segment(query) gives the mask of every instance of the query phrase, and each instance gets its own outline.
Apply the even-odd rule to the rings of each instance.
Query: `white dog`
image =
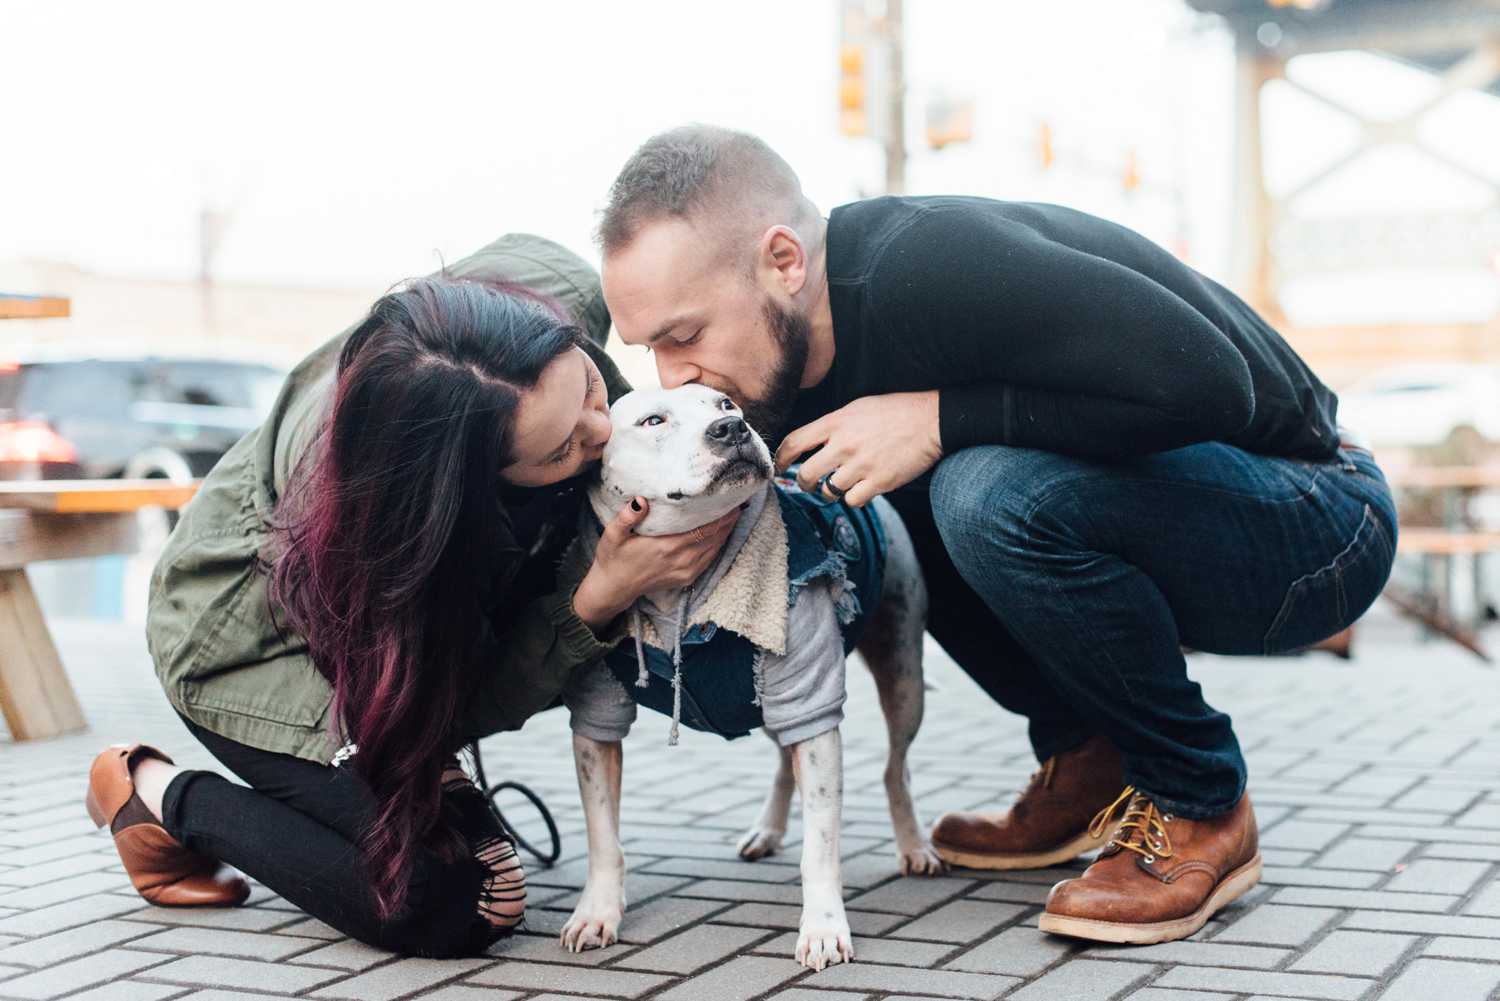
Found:
[[[651,510],[638,531],[647,534],[678,533],[708,523],[740,505],[747,507],[717,562],[688,590],[647,595],[633,617],[641,686],[649,677],[640,643],[643,631],[655,648],[676,650],[675,671],[663,656],[671,682],[673,731],[683,707],[681,644],[690,624],[705,622],[756,641],[754,698],[780,751],[779,766],[759,818],[739,844],[739,855],[751,861],[776,852],[785,836],[793,786],[801,789],[804,827],[801,865],[803,906],[795,959],[815,969],[854,958],[843,902],[839,840],[842,793],[842,747],[837,722],[842,718],[844,646],[838,626],[851,603],[839,577],[789,589],[786,569],[773,581],[766,572],[776,552],[786,567],[787,531],[778,497],[769,486],[773,466],[767,449],[726,395],[699,385],[673,390],[633,391],[611,407],[613,430],[590,501],[598,520],[607,524],[635,495],[648,498]],[[882,596],[858,644],[874,677],[890,735],[885,781],[901,873],[933,874],[943,867],[919,827],[910,792],[906,754],[924,712],[921,654],[927,597],[910,539],[892,508],[878,500],[879,520],[888,540]],[[560,938],[574,952],[613,944],[625,909],[624,860],[619,831],[623,735],[636,713],[630,685],[601,663],[578,671],[566,697],[572,714],[576,765],[587,826],[588,866],[584,890]],[[580,541],[591,553],[592,537],[585,531]]]

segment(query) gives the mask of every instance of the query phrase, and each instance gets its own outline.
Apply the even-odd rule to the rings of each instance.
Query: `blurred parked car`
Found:
[[[1477,364],[1423,364],[1390,367],[1340,391],[1339,422],[1360,434],[1378,448],[1382,446],[1426,448],[1475,437],[1491,442],[1500,442],[1500,367]]]
[[[40,355],[0,362],[0,480],[131,477],[185,480],[203,476],[237,440],[260,423],[269,412],[286,372],[270,364],[219,358],[184,356],[110,357],[91,354]]]

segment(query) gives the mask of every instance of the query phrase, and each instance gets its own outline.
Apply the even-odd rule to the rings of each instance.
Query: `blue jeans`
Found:
[[[1305,648],[1345,628],[1373,602],[1385,584],[1394,558],[1397,517],[1382,473],[1367,453],[1346,448],[1326,463],[1260,456],[1214,442],[1126,460],[1102,462],[996,445],[963,450],[941,460],[925,492],[907,489],[889,496],[911,528],[931,594],[930,632],[998,703],[1028,717],[1033,748],[1041,761],[1102,732],[1123,752],[1126,782],[1150,794],[1163,809],[1197,819],[1234,807],[1245,787],[1246,766],[1228,716],[1210,707],[1187,672],[1182,647],[1220,654],[1267,655]]]

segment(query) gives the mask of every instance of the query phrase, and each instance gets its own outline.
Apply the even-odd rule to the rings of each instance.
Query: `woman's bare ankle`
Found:
[[[133,784],[137,795],[158,823],[163,821],[162,805],[166,788],[182,769],[154,757],[141,757],[135,763],[131,772]]]

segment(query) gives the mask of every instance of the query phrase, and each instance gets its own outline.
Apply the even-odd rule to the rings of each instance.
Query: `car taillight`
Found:
[[[77,457],[75,446],[45,423],[37,421],[20,421],[16,422],[0,422],[0,461],[23,462],[75,462]]]

